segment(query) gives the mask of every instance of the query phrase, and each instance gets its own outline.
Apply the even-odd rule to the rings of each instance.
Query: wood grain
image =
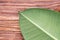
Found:
[[[60,0],[0,0],[0,40],[24,40],[24,39],[21,33],[19,26],[19,17],[18,13],[20,10],[20,12],[28,8],[46,8],[58,11],[60,11]]]

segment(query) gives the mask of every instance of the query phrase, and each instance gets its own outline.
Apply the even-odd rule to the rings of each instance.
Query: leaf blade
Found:
[[[44,17],[46,18],[50,18],[51,15],[53,16],[53,14],[52,13],[55,13],[54,16],[57,13],[58,16],[59,13],[51,11],[50,10],[44,9],[43,11],[42,9],[32,9],[32,10],[28,10],[27,12],[26,11],[20,14],[23,14],[22,16],[24,15],[24,17],[27,16],[27,17],[38,25],[40,26],[39,24],[42,23],[45,25],[45,23],[47,24],[48,22],[46,20],[44,21],[43,19],[44,19]],[[47,29],[50,30],[50,29],[48,29],[48,28],[50,28],[50,26],[48,26],[48,28],[46,29],[46,28],[45,29],[42,27],[43,29],[46,30],[48,33],[50,32],[51,33],[50,31],[48,32]],[[20,21],[21,23],[20,24],[23,25],[21,24],[22,23],[21,21],[23,20]],[[49,11],[51,14],[49,14]],[[54,36],[56,35],[54,34]],[[48,40],[48,38],[46,40]],[[45,17],[48,16],[48,17]],[[23,27],[21,26],[23,28],[24,26]],[[50,36],[50,35],[47,35]],[[53,40],[53,39],[50,39]],[[38,16],[38,15],[40,15]],[[43,17],[43,16],[45,16]],[[34,17],[36,17],[34,18]],[[35,20],[35,19],[37,19]],[[50,21],[50,22],[52,22]],[[37,29],[37,30],[39,30]],[[53,32],[55,32],[53,31]],[[47,10],[47,11],[46,10]],[[44,12],[43,12],[44,11]],[[31,12],[32,12],[32,13]],[[37,13],[37,14],[36,14]],[[45,13],[45,14],[44,13]],[[47,14],[46,14],[47,13]],[[49,15],[50,15],[50,16]],[[36,16],[37,16],[37,17]],[[55,17],[55,16],[54,17]],[[42,17],[42,18],[41,18]],[[28,20],[28,19],[27,19]],[[31,21],[30,21],[31,22]],[[42,22],[41,22],[42,21]],[[44,22],[43,21],[44,21]],[[46,21],[46,22],[45,21]],[[54,21],[55,22],[55,21]],[[45,23],[44,22],[45,22]],[[46,23],[47,22],[47,23]],[[29,24],[30,25],[30,24]],[[51,24],[50,24],[51,25]],[[55,25],[55,24],[54,24]],[[35,25],[36,26],[36,25]],[[29,27],[29,26],[28,26]],[[27,28],[27,27],[26,28]],[[40,27],[41,28],[41,27]],[[24,31],[24,30],[23,30]],[[52,34],[53,35],[53,34]],[[26,39],[27,39],[27,38]],[[43,39],[42,39],[43,40]]]

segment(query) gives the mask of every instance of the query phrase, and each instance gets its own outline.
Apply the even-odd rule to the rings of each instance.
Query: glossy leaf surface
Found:
[[[31,8],[33,9],[28,9],[23,12],[20,13],[20,21],[19,19],[20,23],[20,27],[25,40],[59,40],[60,38],[60,13],[52,10],[39,8]]]

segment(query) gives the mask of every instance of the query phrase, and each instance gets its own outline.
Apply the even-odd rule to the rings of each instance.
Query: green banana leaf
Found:
[[[56,11],[51,10],[42,8],[30,8],[32,9],[28,9],[20,13],[19,14],[20,18],[19,22],[20,20],[20,25],[21,31],[25,40],[60,40],[60,13]]]

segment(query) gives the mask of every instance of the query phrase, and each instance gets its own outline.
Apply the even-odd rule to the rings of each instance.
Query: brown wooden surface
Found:
[[[32,7],[39,8],[46,8],[55,9],[56,11],[60,11],[60,0],[0,0],[0,40],[23,40],[23,38],[21,32],[19,28],[19,20],[18,11],[22,11],[27,8],[34,8]]]

